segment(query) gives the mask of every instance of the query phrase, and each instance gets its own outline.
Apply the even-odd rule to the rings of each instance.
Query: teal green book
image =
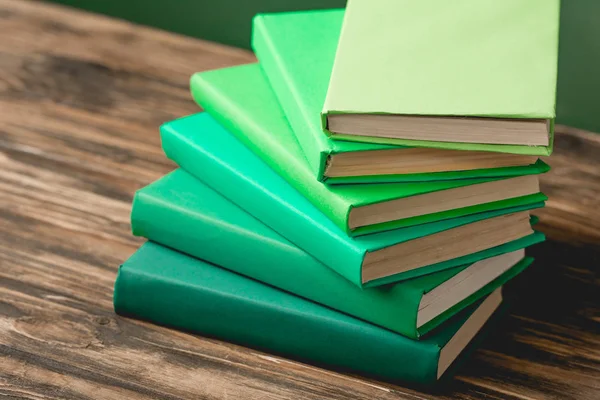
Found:
[[[492,1],[470,0],[451,1],[441,0],[348,0],[322,114],[322,126],[333,139],[449,149],[495,151],[535,155],[549,155],[552,149],[555,116],[560,0],[512,0]]]
[[[320,365],[388,380],[400,380],[412,383],[430,385],[435,383],[448,369],[473,339],[501,304],[502,294],[499,288],[482,301],[466,310],[421,341],[416,341],[293,295],[159,245],[150,242],[145,244],[119,268],[114,290],[114,310],[119,315],[138,318],[162,325],[215,338]]]
[[[532,258],[524,258],[524,249],[409,280],[387,287],[362,290],[302,250],[225,198],[183,170],[177,170],[137,192],[134,198],[131,219],[134,234],[273,286],[299,296],[415,339],[430,331],[448,318],[487,295],[527,268],[532,262]]]
[[[517,176],[532,170],[526,166],[535,163],[537,157],[511,154],[474,151],[469,152],[354,142],[333,140],[323,133],[320,114],[324,102],[344,14],[344,10],[327,10],[323,11],[294,12],[256,15],[253,22],[252,46],[268,81],[273,90],[307,160],[312,174],[327,184],[423,181],[472,178],[491,176]]]
[[[188,172],[305,251],[359,286],[377,286],[469,263],[515,250],[512,246],[523,241],[528,245],[542,239],[543,235],[534,233],[530,225],[529,210],[543,206],[543,202],[516,202],[510,207],[481,212],[355,237],[350,237],[302,195],[205,112],[170,122],[161,127],[162,146],[167,156]],[[384,184],[392,186],[403,184]],[[436,251],[427,250],[434,247]]]
[[[545,196],[539,192],[537,177],[530,175],[546,172],[549,167],[541,161],[522,170],[526,175],[504,179],[493,177],[448,181],[366,184],[326,185],[316,180],[282,112],[274,112],[273,106],[277,101],[256,64],[235,67],[195,74],[190,81],[193,97],[214,119],[325,214],[340,228],[353,236],[422,223],[505,207],[545,200]],[[197,116],[169,123],[163,128],[163,136],[179,136],[182,147],[184,143],[198,143],[184,148],[187,153],[193,147],[215,146],[208,141],[217,134],[205,133],[206,129],[199,123],[203,117]],[[411,208],[400,202],[412,202],[418,201],[419,212],[411,213]],[[383,215],[380,207],[393,204],[393,212]],[[428,201],[432,208],[428,213],[423,213]],[[375,214],[369,214],[373,209],[378,210]],[[368,219],[360,218],[369,213]],[[510,185],[514,189],[508,189],[505,185]],[[466,196],[466,191],[474,191]],[[524,180],[531,183],[521,184]]]

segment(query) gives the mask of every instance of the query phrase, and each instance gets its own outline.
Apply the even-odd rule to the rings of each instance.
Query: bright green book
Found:
[[[167,156],[188,172],[268,226],[358,286],[376,286],[403,280],[457,266],[474,262],[518,249],[543,239],[543,235],[533,232],[529,220],[529,211],[544,204],[518,201],[509,208],[503,207],[490,211],[473,213],[457,217],[355,237],[349,236],[233,135],[216,122],[208,113],[201,113],[169,122],[161,127],[162,146]],[[327,186],[310,179],[322,187]],[[391,186],[401,184],[385,184]]]
[[[485,150],[537,155],[551,154],[555,114],[560,0],[512,0],[492,1],[470,0],[449,1],[443,0],[349,0],[322,113],[323,127],[336,139],[463,150]]]
[[[231,202],[183,170],[177,170],[137,192],[134,198],[131,218],[133,233],[159,243],[265,283],[415,339],[428,332],[453,315],[493,291],[524,270],[531,262],[532,258],[524,258],[524,248],[469,265],[463,265],[402,282],[390,287],[361,289],[333,271]]]
[[[546,199],[539,191],[536,177],[530,175],[503,179],[491,176],[486,178],[425,182],[336,185],[326,185],[316,180],[291,129],[282,112],[273,93],[256,64],[251,64],[194,74],[191,80],[191,88],[194,99],[215,119],[258,157],[301,193],[342,230],[353,236],[406,226],[414,225],[517,205],[535,203]],[[163,130],[176,133],[187,143],[200,142],[199,147],[212,146],[205,135],[198,135],[204,128],[197,123],[202,117],[192,117],[167,124]],[[399,217],[397,213],[411,212],[409,208],[399,201],[419,200],[419,207],[426,207],[426,194],[436,205],[437,211],[426,213],[420,212],[408,217]],[[361,220],[360,215],[379,206],[392,204],[399,208],[384,216],[371,215],[369,220]],[[533,165],[522,168],[525,174],[536,174],[545,172],[550,168],[540,160]],[[476,190],[478,194],[462,198],[466,201],[452,202],[451,196],[461,197],[465,190]],[[491,188],[499,184],[510,184],[514,189]],[[432,198],[434,192],[443,193],[443,199],[437,200]],[[532,185],[520,185],[520,181],[533,181]]]
[[[538,157],[510,154],[417,148],[333,140],[323,133],[320,114],[326,94],[345,10],[316,11],[264,14],[257,15],[253,22],[252,45],[257,57],[306,158],[313,175],[329,184],[348,183],[398,182],[458,179],[491,176],[517,176],[527,171],[526,165],[534,163]]]
[[[138,318],[159,324],[231,342],[319,365],[358,373],[383,379],[428,385],[434,384],[444,373],[448,376],[457,367],[456,359],[472,341],[502,302],[501,288],[495,291],[482,301],[464,311],[424,339],[416,341],[245,277],[154,243],[150,242],[145,244],[120,267],[116,279],[113,298],[115,312],[120,315]]]

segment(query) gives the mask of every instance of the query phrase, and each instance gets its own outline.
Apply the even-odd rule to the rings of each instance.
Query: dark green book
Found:
[[[144,245],[120,267],[114,289],[114,307],[117,314],[143,319],[159,324],[217,338],[308,362],[390,380],[399,380],[427,385],[435,383],[455,360],[500,305],[502,300],[501,290],[497,289],[484,300],[466,310],[421,341],[413,340],[295,296],[205,262],[150,242]]]
[[[524,257],[525,252],[523,248],[504,254],[405,281],[388,287],[361,289],[297,247],[237,206],[184,171],[177,170],[135,193],[131,220],[134,234],[151,240],[265,283],[415,339],[428,332],[456,313],[492,292],[529,266],[533,259]]]

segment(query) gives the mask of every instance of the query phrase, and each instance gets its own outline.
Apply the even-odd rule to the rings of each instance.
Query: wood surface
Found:
[[[419,399],[434,398],[457,399],[598,399],[600,391],[599,280],[600,246],[600,135],[558,128],[555,153],[548,161],[555,169],[543,178],[543,190],[551,197],[541,215],[541,227],[550,240],[531,251],[539,260],[511,285],[510,291],[519,297],[511,312],[460,368],[458,375],[434,393],[421,392],[392,383],[374,381],[327,370],[212,339],[208,339],[116,316],[112,308],[112,288],[118,266],[143,242],[130,234],[129,215],[133,192],[174,168],[160,151],[158,127],[163,122],[199,111],[188,94],[188,78],[193,72],[254,61],[248,52],[153,30],[42,3],[0,0],[0,398],[49,399],[322,399]]]

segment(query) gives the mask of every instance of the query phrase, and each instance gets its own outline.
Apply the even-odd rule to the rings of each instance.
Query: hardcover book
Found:
[[[389,287],[362,290],[294,245],[234,204],[182,170],[177,170],[135,193],[131,219],[134,234],[265,283],[415,339],[428,332],[453,315],[494,290],[525,269],[531,262],[532,258],[525,258],[523,249],[402,282]]]
[[[270,84],[284,112],[313,173],[317,178],[330,184],[343,183],[419,181],[471,178],[475,177],[520,175],[523,170],[522,166],[535,163],[537,156],[475,151],[470,152],[427,148],[419,148],[333,140],[323,133],[320,114],[325,98],[345,10],[325,10],[319,11],[293,12],[257,15],[253,22],[252,46]]]
[[[383,379],[404,381],[421,384],[433,384],[441,377],[500,305],[502,301],[501,289],[496,290],[486,298],[449,321],[425,339],[416,341],[327,308],[205,262],[150,242],[145,244],[119,268],[114,291],[114,309],[120,315],[138,318],[159,324],[200,334],[321,365],[355,372]]]
[[[335,139],[465,150],[490,150],[536,155],[551,154],[555,114],[560,0],[514,0],[492,1],[468,0],[451,1],[439,0],[349,0],[346,10],[322,115],[323,126]]]
[[[543,206],[543,202],[532,203],[532,197],[510,199],[510,208],[505,204],[500,208],[494,203],[471,213],[459,212],[459,217],[449,219],[431,218],[428,222],[401,228],[388,227],[387,231],[366,235],[354,240],[317,209],[303,196],[207,114],[203,113],[170,122],[161,127],[162,146],[168,157],[190,173],[298,246],[358,285],[379,285],[423,274],[425,265],[437,270],[473,262],[499,253],[491,254],[519,239],[527,240],[534,234],[530,225],[528,210]],[[424,192],[440,182],[416,184],[414,190]],[[386,195],[398,196],[398,190],[409,184],[383,184],[388,191],[397,185],[396,193]],[[420,199],[413,191],[409,199]],[[426,251],[435,246],[437,251]]]
[[[236,67],[195,74],[191,81],[192,93],[197,102],[219,123],[220,127],[201,114],[168,123],[163,128],[163,137],[167,140],[177,142],[186,153],[195,150],[194,158],[206,157],[214,146],[216,152],[224,152],[224,146],[237,147],[229,137],[233,135],[340,227],[351,235],[359,235],[398,227],[418,224],[493,209],[542,200],[544,196],[539,193],[537,176],[526,175],[505,179],[490,177],[449,181],[339,185],[324,185],[315,179],[290,128],[281,112],[273,112],[272,104],[277,102],[255,64]],[[522,173],[534,174],[548,171],[548,166],[541,161],[534,165],[523,167]],[[248,168],[237,160],[233,160],[242,170]],[[182,154],[173,152],[172,156],[182,158]],[[239,149],[245,153],[250,153],[245,149]]]

